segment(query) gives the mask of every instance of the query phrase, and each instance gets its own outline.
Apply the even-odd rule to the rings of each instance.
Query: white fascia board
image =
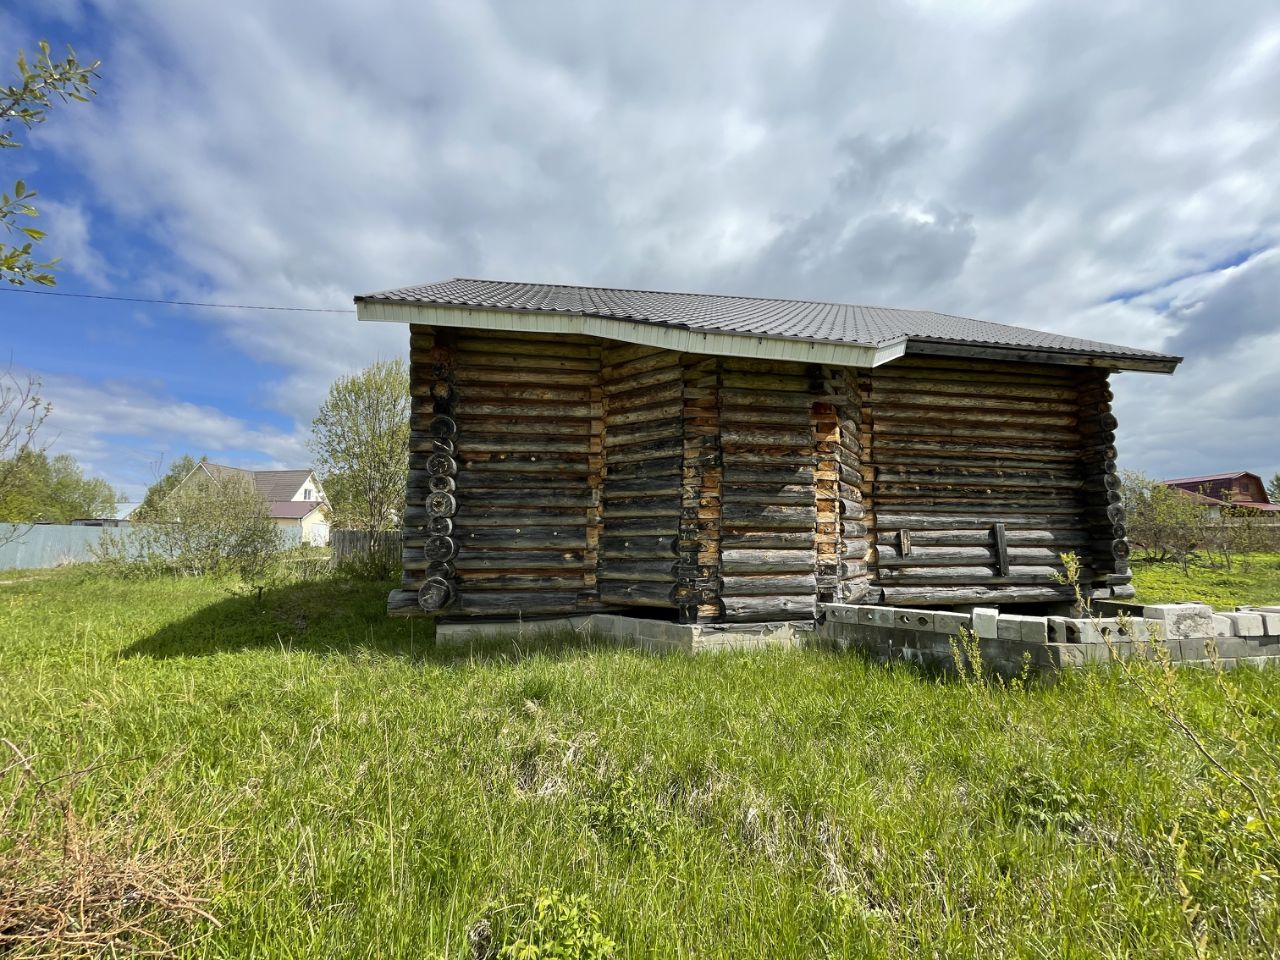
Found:
[[[359,320],[531,333],[582,335],[700,355],[759,358],[852,367],[873,367],[904,355],[905,340],[879,348],[875,346],[689,329],[652,323],[576,314],[535,311],[512,311],[365,300],[356,303]]]

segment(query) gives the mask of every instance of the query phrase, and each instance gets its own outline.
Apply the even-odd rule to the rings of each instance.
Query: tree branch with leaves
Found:
[[[46,121],[49,110],[58,103],[85,102],[95,93],[92,85],[100,61],[82,64],[73,49],[68,45],[66,58],[58,61],[52,60],[49,43],[41,40],[37,57],[29,62],[24,51],[17,58],[18,82],[0,88],[0,149],[20,148],[15,127],[29,129]],[[17,243],[0,243],[0,277],[13,285],[23,285],[28,282],[52,286],[56,281],[51,272],[58,261],[38,262],[33,251],[34,245],[45,238],[44,232],[20,220],[38,217],[38,211],[32,202],[38,194],[19,178],[10,192],[0,192],[0,225],[7,236],[17,236]]]

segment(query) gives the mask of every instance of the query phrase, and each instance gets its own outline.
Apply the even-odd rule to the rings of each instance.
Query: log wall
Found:
[[[459,617],[544,617],[598,611],[629,611],[687,622],[744,622],[812,618],[819,600],[920,605],[1031,602],[1068,599],[1069,591],[1053,579],[1063,550],[1080,553],[1094,596],[1131,596],[1115,460],[1111,395],[1105,372],[1070,367],[911,357],[871,370],[682,354],[579,337],[433,329],[411,327],[412,394],[410,467],[403,533],[404,582],[388,601],[391,612]]]
[[[720,377],[720,439],[723,468],[720,520],[721,619],[732,622],[809,618],[814,615],[818,586],[818,453],[815,441],[815,418],[828,433],[833,416],[829,406],[815,414],[814,402],[823,398],[825,386],[817,369],[796,363],[725,358]],[[827,506],[823,510],[830,541],[835,519]]]
[[[1071,599],[1071,590],[1055,581],[1061,552],[1075,552],[1084,560],[1083,580],[1087,588],[1110,597],[1106,576],[1115,574],[1108,514],[1111,480],[1098,480],[1100,465],[1109,463],[1100,447],[1113,441],[1104,374],[1072,367],[923,358],[907,358],[861,374],[864,419],[860,436],[867,450],[862,489],[870,517],[871,601],[897,605],[1035,602]],[[1099,547],[1104,547],[1111,566],[1100,562]]]
[[[655,348],[619,344],[605,346],[602,353],[601,383],[604,400],[603,525],[599,564],[599,597],[613,607],[675,608],[677,549],[682,504],[684,363],[680,354]]]

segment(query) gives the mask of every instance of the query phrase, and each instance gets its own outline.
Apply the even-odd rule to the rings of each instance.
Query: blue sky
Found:
[[[771,3],[530,4],[225,0],[217,5],[136,0],[61,0],[0,13],[7,58],[43,38],[103,61],[95,102],[58,109],[0,172],[39,188],[48,254],[63,257],[58,292],[347,309],[355,293],[457,275],[731,292],[927,308],[1187,354],[1175,377],[1117,377],[1123,465],[1166,476],[1235,469],[1280,472],[1280,138],[1280,11],[1272,4],[1015,2]],[[44,378],[55,445],[136,497],[164,463],[185,453],[248,466],[305,466],[307,423],[333,377],[406,350],[404,331],[335,314],[198,309],[0,293],[0,325],[13,366]]]

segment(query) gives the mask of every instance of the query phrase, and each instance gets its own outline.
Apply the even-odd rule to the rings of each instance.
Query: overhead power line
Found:
[[[44,296],[177,306],[226,309],[344,314],[354,314],[354,309],[342,309],[217,303],[103,295],[29,289],[9,286],[0,288],[0,292],[5,292]]]

